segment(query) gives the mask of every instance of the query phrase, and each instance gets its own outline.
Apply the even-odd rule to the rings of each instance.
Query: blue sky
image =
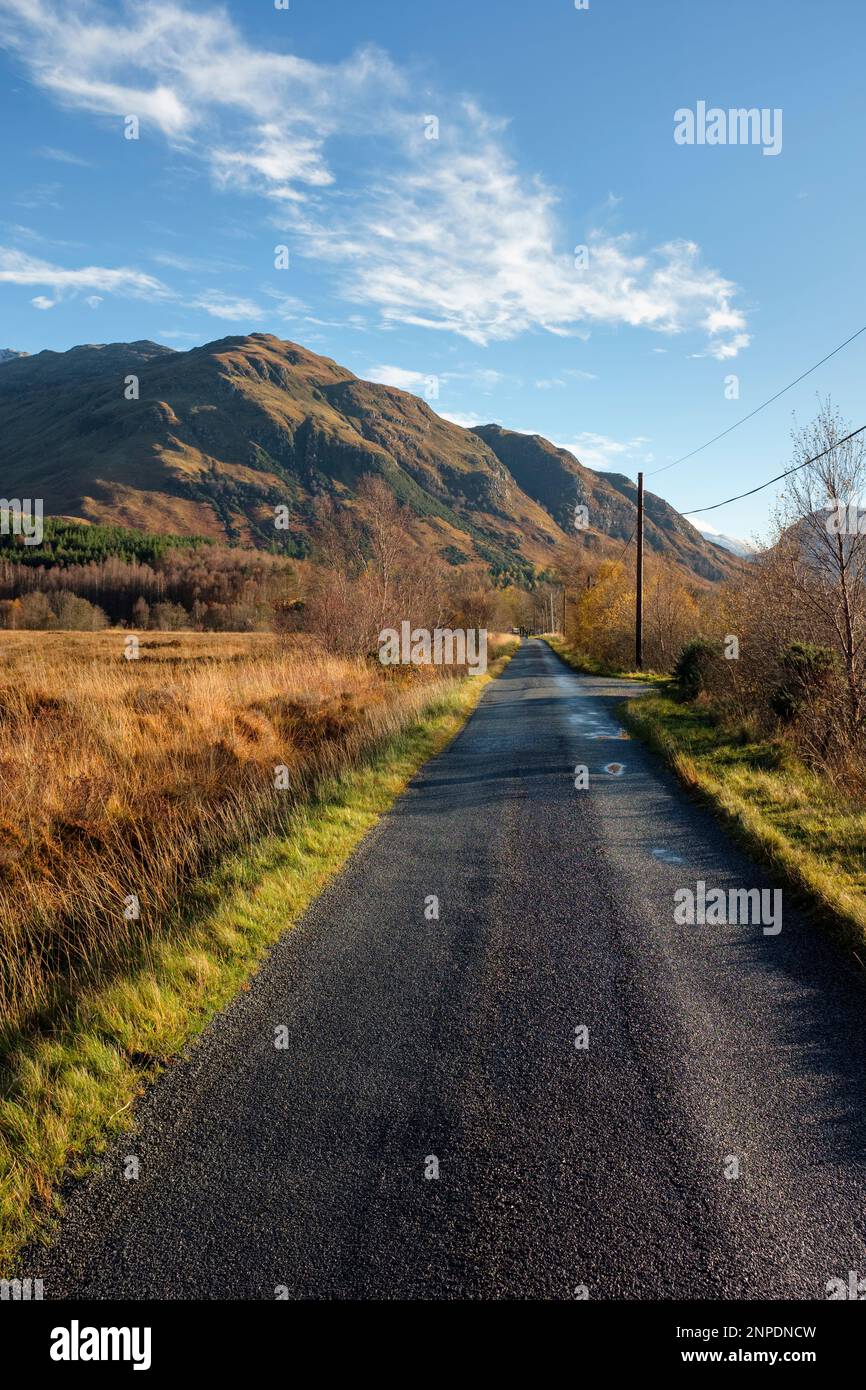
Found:
[[[595,467],[650,474],[733,423],[866,323],[862,262],[866,8],[850,0],[725,0],[592,0],[584,12],[570,0],[401,0],[291,0],[286,11],[265,3],[140,0],[134,5],[0,0],[0,129],[3,133],[3,192],[0,204],[0,345],[28,351],[148,337],[180,349],[227,335],[261,330],[304,343],[359,373],[426,394],[433,408],[462,424],[489,421],[544,434]],[[866,335],[739,431],[647,484],[682,509],[716,501],[777,473],[788,461],[792,409],[805,421],[827,391],[855,428],[865,422]],[[675,112],[708,107],[781,110],[781,150],[768,156],[759,144],[678,144]],[[719,529],[744,537],[763,530],[772,501],[771,490],[711,515]],[[139,118],[139,139],[123,138],[129,115]],[[285,245],[290,266],[275,268],[275,247]]]

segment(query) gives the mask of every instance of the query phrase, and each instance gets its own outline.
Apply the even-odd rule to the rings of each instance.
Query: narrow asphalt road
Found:
[[[454,743],[426,767],[300,924],[282,940],[252,984],[140,1103],[138,1132],[111,1148],[96,1176],[73,1190],[57,1246],[28,1258],[48,1297],[272,1299],[280,1288],[291,1298],[571,1298],[584,1287],[591,1298],[823,1298],[827,1279],[866,1272],[865,977],[788,905],[778,936],[750,926],[678,926],[673,893],[700,880],[721,888],[772,886],[640,746],[621,737],[614,713],[625,683],[575,676],[538,640],[524,644]],[[123,1179],[127,1154],[141,1160],[138,1181]],[[589,790],[574,788],[575,765],[589,767]],[[430,895],[439,897],[439,920],[424,917]],[[278,1025],[287,1027],[288,1048],[273,1043]],[[589,1047],[574,1046],[579,1026],[588,1028]]]

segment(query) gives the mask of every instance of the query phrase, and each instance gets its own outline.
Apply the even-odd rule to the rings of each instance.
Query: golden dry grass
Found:
[[[147,956],[149,947],[168,932],[200,870],[224,851],[236,849],[279,826],[319,778],[339,773],[365,752],[415,719],[431,696],[429,675],[385,673],[377,664],[331,657],[301,638],[288,646],[265,634],[144,634],[139,660],[124,658],[124,633],[53,634],[0,633],[0,1014],[6,1029],[19,1029],[49,1015],[58,999]],[[275,787],[275,767],[288,768],[288,788]]]
[[[470,680],[444,680],[384,689],[396,729],[362,751],[354,767],[344,760],[335,776],[318,778],[314,795],[303,798],[278,826],[232,853],[220,853],[210,871],[190,882],[185,898],[189,908],[174,930],[156,931],[113,971],[68,992],[35,1028],[8,1034],[3,1053],[3,1083],[0,1087],[0,1273],[15,1275],[15,1260],[25,1241],[49,1237],[61,1204],[58,1180],[85,1172],[110,1135],[133,1125],[136,1098],[170,1059],[189,1043],[247,982],[274,942],[293,926],[422,764],[449,742],[517,643],[507,639],[491,644],[496,659],[488,676]],[[242,824],[253,834],[253,811]]]

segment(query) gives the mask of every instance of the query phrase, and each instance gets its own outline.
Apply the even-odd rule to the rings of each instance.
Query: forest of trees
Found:
[[[203,537],[181,537],[169,534],[162,535],[115,526],[82,523],[64,518],[47,517],[44,521],[41,544],[27,546],[15,534],[0,534],[0,560],[13,559],[22,564],[36,567],[96,563],[112,558],[152,565],[171,549],[196,550],[212,545],[211,541]]]
[[[361,481],[356,508],[351,512],[322,497],[315,505],[311,559],[291,559],[260,550],[142,535],[117,528],[88,527],[48,521],[42,547],[25,547],[19,540],[0,548],[0,625],[8,629],[97,629],[110,624],[141,629],[174,630],[189,628],[214,631],[303,630],[314,633],[332,650],[350,654],[375,651],[380,627],[406,619],[431,629],[446,621],[462,627],[512,626],[517,591],[502,588],[502,576],[493,576],[484,563],[454,565],[422,548],[413,537],[413,517],[382,480],[372,476]]]
[[[207,630],[259,631],[271,627],[276,612],[297,598],[297,572],[294,562],[263,552],[217,545],[168,545],[160,548],[143,544],[139,554],[106,555],[98,548],[92,558],[83,559],[78,548],[73,549],[74,560],[34,563],[32,556],[20,560],[21,546],[0,552],[0,625],[8,628],[92,627],[110,624],[167,630],[192,627]],[[58,621],[62,599],[64,621]],[[64,601],[74,597],[78,601],[74,606]]]

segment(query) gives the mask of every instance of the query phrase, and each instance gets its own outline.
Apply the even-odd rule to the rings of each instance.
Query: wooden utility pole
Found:
[[[636,571],[636,601],[635,646],[636,670],[643,670],[643,550],[644,528],[644,474],[638,472],[638,500]]]

